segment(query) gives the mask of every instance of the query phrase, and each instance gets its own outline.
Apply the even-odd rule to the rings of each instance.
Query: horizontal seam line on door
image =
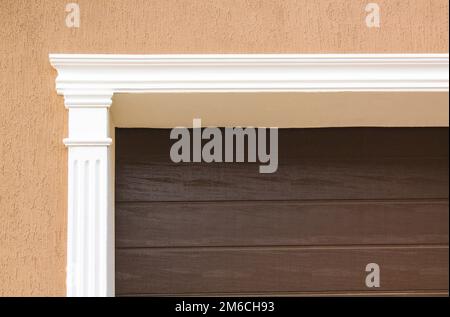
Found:
[[[298,250],[326,250],[333,249],[338,250],[340,249],[345,250],[352,249],[356,250],[373,249],[449,249],[449,244],[345,244],[343,245],[258,245],[250,246],[246,245],[230,246],[168,246],[146,247],[116,247],[116,250],[142,250],[142,249],[151,251],[154,250],[167,250],[171,251],[184,250],[192,250],[194,249],[201,250],[272,250],[276,249],[281,250],[291,250],[289,249]]]
[[[204,295],[215,296],[239,296],[266,295],[270,296],[273,294],[274,296],[293,295],[297,294],[300,295],[320,295],[324,296],[331,295],[350,295],[354,294],[369,295],[373,294],[377,295],[384,294],[389,294],[393,295],[398,294],[440,294],[444,295],[450,292],[447,290],[434,289],[432,290],[388,290],[384,291],[366,290],[354,290],[350,291],[346,290],[332,291],[307,291],[303,292],[291,291],[277,291],[269,292],[271,291],[257,292],[245,292],[241,293],[237,292],[207,292],[185,293],[172,293],[174,294],[166,293],[129,293],[115,294],[121,296],[131,296],[135,295],[146,296],[181,296],[185,295],[190,296],[200,296]]]
[[[190,201],[186,200],[153,200],[149,201],[141,200],[116,200],[115,203],[120,204],[131,204],[146,203],[150,204],[157,203],[180,203],[178,204],[187,203],[229,203],[254,202],[269,203],[280,202],[310,204],[351,204],[364,203],[368,204],[373,203],[373,204],[380,203],[398,203],[402,204],[421,203],[423,204],[428,203],[444,204],[449,202],[449,197],[443,197],[441,198],[398,198],[386,199],[382,198],[378,199],[278,199],[256,200],[252,199],[230,200],[194,200]]]

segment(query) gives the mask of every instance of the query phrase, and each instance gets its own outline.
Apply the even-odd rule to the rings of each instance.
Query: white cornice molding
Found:
[[[93,91],[111,93],[156,92],[211,92],[282,91],[443,91],[449,90],[449,54],[324,54],[302,55],[268,54],[218,55],[126,55],[50,54],[50,62],[58,71],[56,86],[58,93],[65,95],[72,94],[89,96]],[[89,98],[85,97],[83,102],[89,103]]]

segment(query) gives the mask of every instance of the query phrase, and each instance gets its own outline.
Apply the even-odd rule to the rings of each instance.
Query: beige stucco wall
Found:
[[[64,22],[66,1],[0,0],[0,295],[65,295],[66,194],[66,151],[61,142],[66,132],[67,120],[62,98],[56,95],[54,88],[55,71],[49,66],[48,53],[328,53],[383,53],[448,53],[448,0],[377,0],[382,9],[382,29],[367,29],[364,25],[363,8],[368,1],[356,0],[229,0],[180,1],[170,0],[79,0],[81,15],[81,28],[67,29]]]

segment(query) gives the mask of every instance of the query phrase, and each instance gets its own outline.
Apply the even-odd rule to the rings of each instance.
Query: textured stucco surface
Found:
[[[66,198],[66,150],[60,142],[65,135],[67,121],[62,97],[56,96],[54,88],[55,71],[49,66],[48,53],[337,53],[448,53],[448,0],[377,0],[382,9],[382,29],[367,29],[364,24],[364,5],[370,1],[352,0],[233,0],[176,1],[172,0],[115,0],[77,1],[81,9],[81,28],[68,30],[65,25],[65,6],[69,1],[0,0],[0,295],[65,295]]]

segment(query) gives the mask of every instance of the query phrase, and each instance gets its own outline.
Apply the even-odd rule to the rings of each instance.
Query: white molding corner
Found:
[[[398,54],[291,55],[111,55],[49,54],[50,62],[57,71],[56,86],[57,93],[64,96],[69,115],[68,137],[63,142],[68,148],[68,231],[67,254],[67,296],[114,296],[114,177],[110,114],[113,93],[172,92],[278,92],[295,91],[299,92],[380,91],[449,91],[449,54],[428,54],[422,55]]]

